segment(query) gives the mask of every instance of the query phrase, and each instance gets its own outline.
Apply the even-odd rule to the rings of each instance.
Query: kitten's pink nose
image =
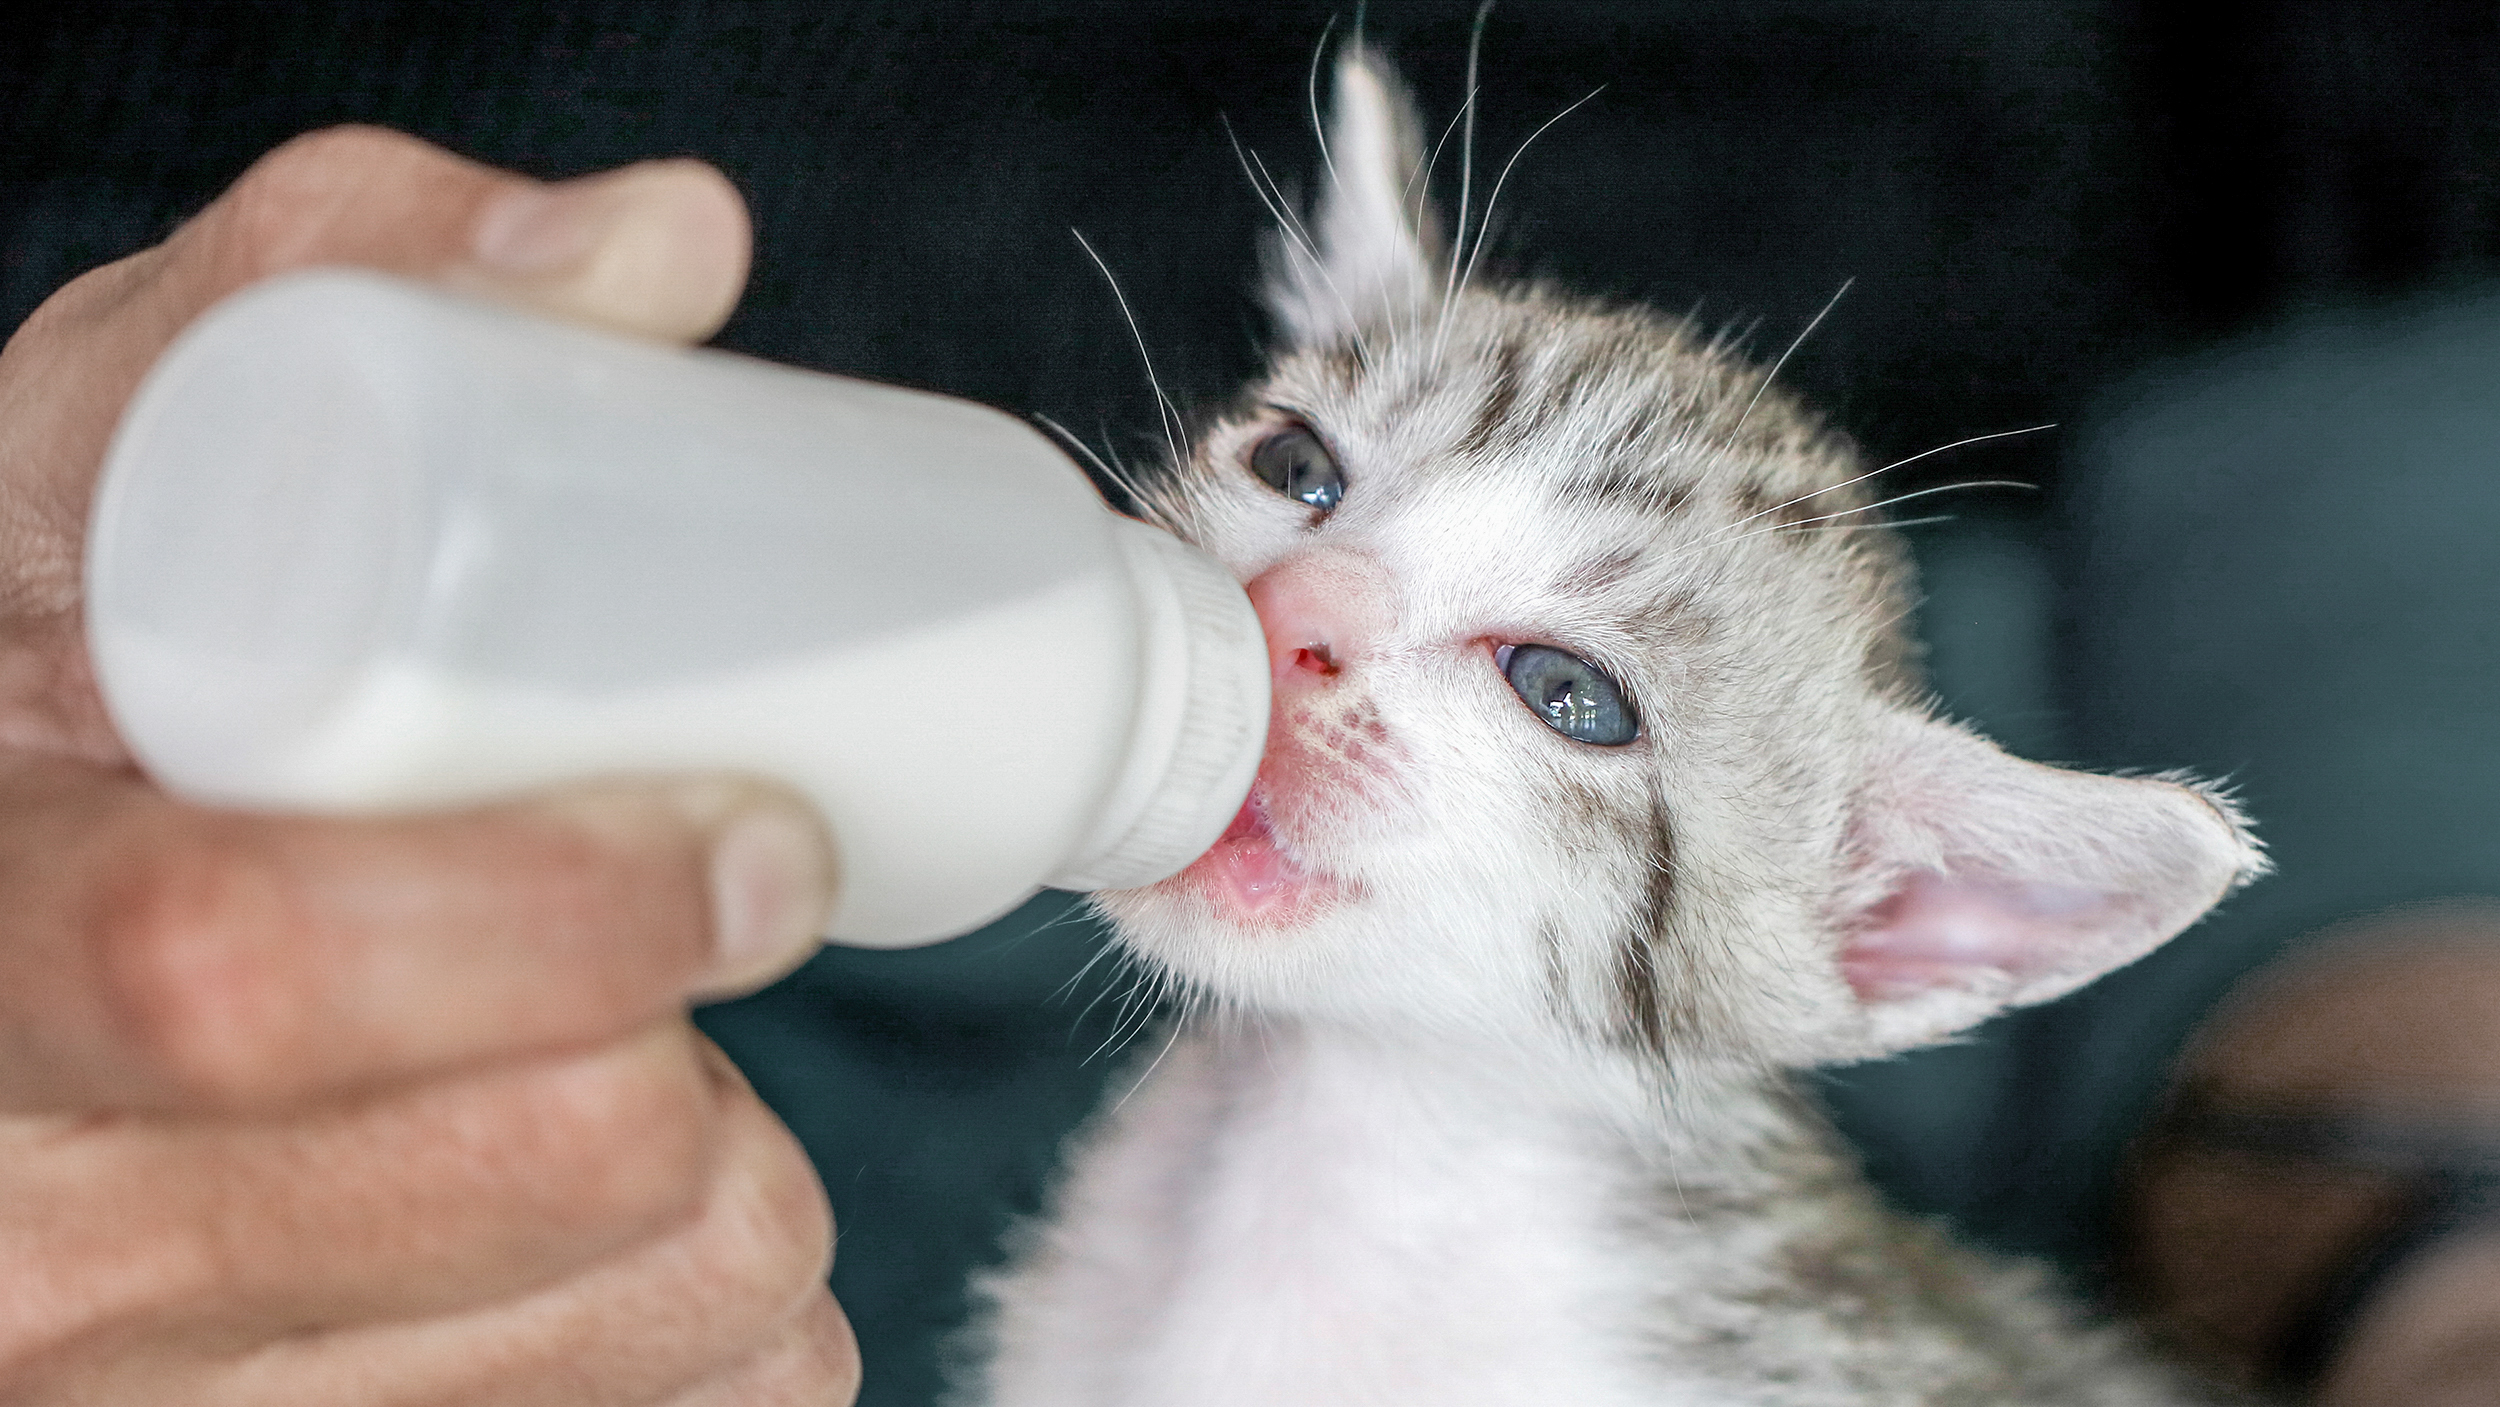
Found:
[[[1265,630],[1276,689],[1283,692],[1327,684],[1361,658],[1374,639],[1387,607],[1384,572],[1367,558],[1341,552],[1303,554],[1289,559],[1252,580],[1246,589]]]

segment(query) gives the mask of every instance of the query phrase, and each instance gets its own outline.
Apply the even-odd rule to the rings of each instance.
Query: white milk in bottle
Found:
[[[216,804],[358,812],[460,803],[590,774],[728,767],[795,783],[828,818],[843,868],[831,937],[872,946],[930,940],[976,927],[1045,885],[1081,889],[1133,886],[1176,872],[1217,838],[1245,796],[1266,734],[1268,658],[1249,602],[1221,565],[1157,529],[1112,514],[1073,464],[1025,423],[968,402],[578,329],[371,274],[329,270],[270,281],[230,298],[178,338],[133,399],[110,453],[91,520],[86,568],[90,643],[109,710],[144,768],[174,791]]]

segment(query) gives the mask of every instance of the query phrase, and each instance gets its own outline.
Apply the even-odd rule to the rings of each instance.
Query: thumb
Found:
[[[481,204],[467,257],[444,272],[446,281],[576,320],[671,340],[699,340],[718,330],[735,306],[748,270],[750,232],[743,201],[724,176],[707,164],[683,159],[647,162],[561,184],[505,189]]]
[[[73,654],[79,547],[97,469],[124,403],[166,344],[210,305],[254,281],[302,267],[352,265],[433,280],[567,318],[664,339],[693,340],[715,331],[735,304],[749,265],[749,229],[743,202],[723,175],[697,161],[657,161],[550,186],[471,162],[406,135],[372,127],[337,127],[298,138],[269,153],[163,244],[87,273],[50,297],[0,348],[0,646],[35,620],[48,633],[29,647],[48,660]],[[50,691],[76,697],[41,709],[67,718],[49,731],[89,739],[74,751],[109,757],[84,686],[73,678]],[[0,713],[24,683],[0,668]]]
[[[242,285],[288,270],[319,265],[356,265],[433,279],[572,319],[676,341],[706,337],[727,319],[749,268],[749,225],[742,200],[718,170],[692,160],[655,161],[548,185],[472,163],[404,134],[368,127],[341,127],[308,134],[270,152],[166,244],[161,271],[179,293],[161,302],[181,323]]]

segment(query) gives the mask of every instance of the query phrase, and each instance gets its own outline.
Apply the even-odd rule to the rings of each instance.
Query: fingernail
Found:
[[[543,276],[564,270],[586,261],[619,215],[619,206],[593,178],[583,180],[515,189],[496,197],[481,211],[472,233],[472,252],[479,265],[498,272],[525,277]]]
[[[750,808],[728,820],[715,835],[710,858],[710,885],[718,975],[708,990],[715,993],[758,986],[796,965],[818,946],[834,899],[834,863],[823,829],[813,815],[792,804],[770,802]]]

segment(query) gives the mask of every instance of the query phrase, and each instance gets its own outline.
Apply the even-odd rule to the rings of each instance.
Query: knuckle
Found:
[[[862,1378],[862,1366],[854,1331],[829,1290],[819,1290],[796,1321],[798,1347],[792,1372],[801,1393],[822,1395],[794,1396],[792,1400],[847,1404],[855,1400]]]
[[[31,349],[79,334],[101,317],[122,306],[136,290],[146,285],[162,260],[157,249],[150,248],[87,271],[70,280],[44,299],[8,338],[7,347],[13,352],[22,348]]]
[[[820,1288],[764,1349],[726,1375],[712,1379],[672,1402],[671,1407],[847,1407],[857,1398],[862,1368],[850,1326],[830,1294]]]
[[[89,926],[98,939],[100,993],[110,1019],[148,1070],[182,1096],[213,1104],[249,1103],[291,1087],[302,1011],[300,965],[284,959],[305,924],[270,867],[234,846],[210,845],[159,852],[140,864],[120,868],[98,893]]]
[[[808,1160],[793,1138],[758,1105],[753,1119],[741,1121],[742,1136],[730,1153],[701,1263],[707,1291],[723,1303],[744,1305],[749,1313],[785,1313],[822,1288],[832,1255],[832,1220],[828,1202]]]
[[[682,1053],[643,1044],[632,1050],[565,1062],[535,1079],[513,1113],[520,1127],[502,1144],[517,1161],[512,1174],[538,1187],[554,1213],[583,1226],[653,1228],[691,1221],[697,1215],[712,1160],[713,1098]]]
[[[311,263],[324,238],[362,191],[447,156],[410,136],[380,127],[352,124],[316,130],[291,139],[259,158],[213,206],[213,226],[220,252],[238,283]]]

